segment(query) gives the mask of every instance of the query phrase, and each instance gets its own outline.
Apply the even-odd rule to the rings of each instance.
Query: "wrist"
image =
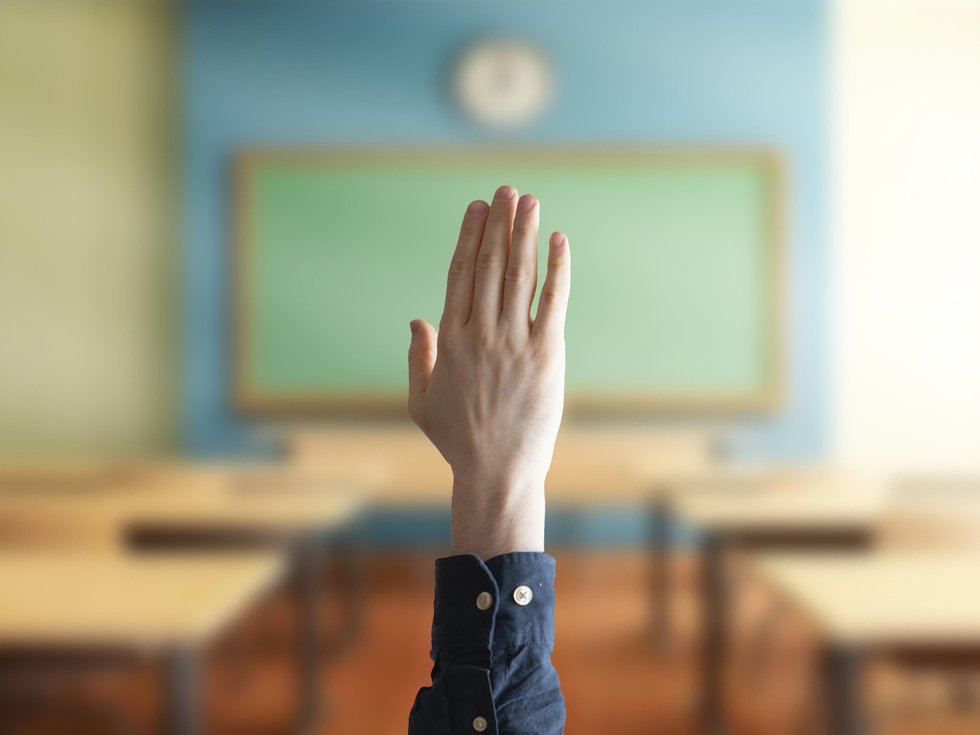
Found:
[[[520,551],[544,551],[545,481],[527,478],[518,481],[486,477],[478,479],[454,477],[452,501],[452,536],[450,554],[472,553],[486,560],[502,554]]]

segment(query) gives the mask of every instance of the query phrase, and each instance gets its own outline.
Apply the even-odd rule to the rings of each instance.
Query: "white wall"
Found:
[[[880,470],[980,469],[980,2],[929,0],[899,2],[840,0],[836,6],[834,146],[835,271],[831,286],[834,379],[833,436],[838,460]]]

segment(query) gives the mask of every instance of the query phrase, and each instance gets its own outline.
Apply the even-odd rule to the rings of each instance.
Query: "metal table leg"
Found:
[[[670,533],[672,525],[670,501],[661,495],[656,495],[650,505],[651,570],[652,574],[651,584],[652,598],[651,603],[652,631],[656,645],[662,651],[666,651],[673,639],[673,629],[670,602],[671,598],[670,570],[671,562],[671,544]]]
[[[191,647],[177,647],[169,652],[165,663],[166,669],[167,692],[165,716],[165,732],[169,735],[203,735],[203,721],[201,688],[203,683],[201,675],[201,664],[199,652]]]
[[[320,546],[316,538],[310,536],[297,543],[294,552],[295,591],[297,602],[299,621],[297,648],[298,685],[297,690],[297,719],[299,732],[312,731],[325,710],[320,694],[320,670],[321,654],[324,649],[320,616],[320,599],[322,591],[322,568],[320,562]]]
[[[834,735],[865,735],[869,732],[868,724],[862,704],[862,686],[864,663],[864,652],[856,648],[844,646],[832,646],[825,652],[824,669],[824,685],[827,698],[828,732]]]
[[[360,635],[363,618],[365,587],[365,558],[359,529],[355,527],[339,535],[333,547],[335,558],[341,562],[342,567],[341,582],[335,587],[336,597],[343,597],[343,620],[329,642],[328,649],[329,653],[337,653],[346,650],[356,642]]]
[[[728,622],[728,582],[726,574],[726,542],[720,533],[708,532],[702,541],[702,610],[703,620],[701,717],[705,733],[716,735],[726,733],[724,704],[725,690],[726,627]]]

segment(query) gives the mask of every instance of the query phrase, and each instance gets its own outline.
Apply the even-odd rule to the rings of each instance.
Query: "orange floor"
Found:
[[[677,557],[673,568],[671,606],[676,628],[670,647],[657,646],[650,631],[650,569],[643,553],[557,553],[558,563],[555,661],[569,708],[566,735],[684,735],[697,733],[698,649],[699,624],[697,571],[690,555]],[[375,571],[388,567],[386,575],[374,576],[362,642],[331,665],[326,682],[336,705],[323,735],[403,735],[406,715],[417,688],[428,682],[429,662],[426,656],[431,609],[431,557],[390,559]],[[807,622],[785,611],[773,617],[774,596],[747,581],[742,584],[733,633],[733,654],[729,671],[728,718],[736,732],[775,735],[824,732],[815,665],[818,639]],[[926,673],[912,678],[883,661],[873,667],[865,692],[881,733],[979,733],[978,713],[950,711],[948,677]]]
[[[649,569],[642,553],[558,553],[557,645],[554,657],[568,705],[567,735],[692,735],[699,732],[696,715],[698,627],[697,570],[690,556],[676,558],[672,574],[671,606],[678,626],[669,647],[655,645],[649,626]],[[369,555],[365,563],[366,594],[360,634],[354,643],[326,657],[321,689],[327,709],[318,735],[405,735],[408,712],[418,688],[428,682],[430,663],[427,655],[432,598],[432,554]],[[824,732],[814,684],[816,637],[805,621],[789,613],[772,617],[772,596],[763,589],[742,585],[729,672],[728,717],[738,734],[789,735]],[[291,638],[296,617],[289,597],[280,593],[249,614],[213,652],[206,679],[208,732],[233,734],[288,732],[296,681]],[[159,669],[149,661],[55,682],[33,708],[22,708],[16,716],[2,717],[7,680],[0,679],[0,734],[160,733],[161,682]],[[875,665],[865,693],[881,732],[906,735],[980,733],[980,720],[970,706],[951,707],[949,677],[929,673],[912,678],[884,662]],[[65,701],[105,704],[122,715],[112,720],[85,714],[88,709],[65,710]],[[339,614],[328,606],[325,622],[336,624]],[[977,680],[965,682],[980,694]]]

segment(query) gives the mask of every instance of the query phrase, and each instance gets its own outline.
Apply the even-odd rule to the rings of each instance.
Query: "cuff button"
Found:
[[[488,722],[485,718],[481,716],[476,716],[472,722],[472,727],[474,731],[479,732],[483,732],[487,730],[488,726]]]
[[[520,585],[514,591],[513,598],[516,603],[521,606],[525,606],[529,604],[533,597],[532,589],[525,585]]]
[[[493,603],[493,596],[488,592],[484,591],[479,594],[476,599],[476,606],[481,611],[489,610]]]

